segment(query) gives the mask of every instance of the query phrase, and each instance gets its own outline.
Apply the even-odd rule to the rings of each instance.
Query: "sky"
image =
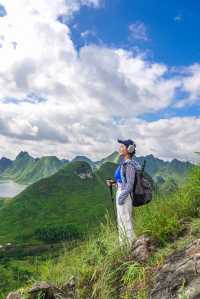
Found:
[[[94,160],[100,159],[118,149],[117,139],[133,139],[137,146],[137,155],[153,155],[165,160],[177,159],[194,162],[198,160],[196,152],[200,150],[200,41],[198,34],[200,27],[200,1],[174,0],[165,1],[157,0],[14,0],[0,0],[0,158],[4,156],[14,159],[20,151],[27,151],[34,157],[49,155],[55,155],[60,158],[71,159],[78,155],[85,155]]]

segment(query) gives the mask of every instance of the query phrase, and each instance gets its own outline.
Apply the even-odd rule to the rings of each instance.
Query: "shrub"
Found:
[[[55,242],[67,240],[69,241],[77,239],[80,239],[82,235],[81,234],[77,226],[73,224],[67,224],[63,226],[48,226],[41,228],[36,229],[34,233],[35,233],[36,238],[42,241],[47,242]]]

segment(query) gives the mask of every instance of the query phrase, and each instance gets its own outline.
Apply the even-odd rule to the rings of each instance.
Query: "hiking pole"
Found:
[[[109,186],[111,198],[112,202],[113,210],[114,217],[116,226],[117,226],[117,222],[116,217],[117,217],[115,209],[114,199],[112,185],[111,183]]]

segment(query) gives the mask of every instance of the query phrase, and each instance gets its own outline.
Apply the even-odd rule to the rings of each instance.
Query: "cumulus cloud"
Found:
[[[181,144],[186,144],[185,136],[182,132],[181,119],[165,120],[149,123],[139,118],[145,113],[158,112],[174,103],[176,90],[183,87],[192,93],[192,85],[185,81],[194,75],[192,71],[184,81],[181,77],[170,76],[170,70],[165,64],[150,62],[142,56],[123,49],[110,48],[105,46],[87,45],[77,51],[71,37],[70,26],[59,21],[59,16],[64,16],[66,21],[83,5],[98,7],[103,2],[95,0],[47,0],[16,0],[14,4],[12,0],[2,0],[7,13],[4,17],[0,18],[0,45],[0,99],[0,153],[14,158],[20,149],[27,150],[34,155],[54,154],[61,157],[70,158],[77,154],[85,154],[94,159],[98,159],[116,149],[116,141],[118,137],[132,137],[136,139],[140,153],[146,154],[154,150],[156,155],[168,158],[173,157],[188,158],[188,151],[182,151]],[[162,138],[165,134],[171,138],[171,148],[161,148]],[[188,118],[185,122],[185,134],[190,123],[199,128],[199,121]],[[176,135],[180,136],[176,142]],[[194,130],[190,133],[196,134]]]
[[[183,78],[183,82],[184,90],[189,93],[189,97],[188,97],[187,101],[189,100],[191,103],[198,102],[200,103],[200,64],[197,63],[190,66],[185,69],[186,76]]]
[[[199,161],[199,157],[195,153],[200,147],[199,131],[200,127],[200,117],[191,117],[172,117],[169,119],[164,119],[164,118],[154,121],[149,122],[138,118],[130,119],[126,119],[122,122],[116,125],[117,132],[113,134],[110,138],[114,137],[112,145],[113,148],[118,149],[118,145],[116,142],[116,135],[122,138],[128,139],[131,136],[136,143],[137,147],[137,155],[143,155],[152,154],[155,156],[165,160],[170,160],[176,158],[184,161],[185,160],[195,162]]]

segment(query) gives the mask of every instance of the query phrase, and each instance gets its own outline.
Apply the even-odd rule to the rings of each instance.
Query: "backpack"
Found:
[[[133,187],[133,189],[130,194],[132,199],[132,205],[135,206],[140,206],[148,203],[152,200],[153,186],[153,180],[150,175],[147,174],[144,170],[146,164],[146,160],[144,160],[143,166],[139,168],[140,167],[135,167],[135,179]],[[127,163],[123,164],[122,165],[122,169],[125,180],[126,182],[126,167]]]

